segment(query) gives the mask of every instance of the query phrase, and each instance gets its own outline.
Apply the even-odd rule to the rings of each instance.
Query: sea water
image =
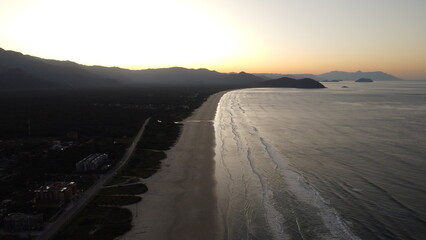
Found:
[[[426,81],[355,83],[348,82],[327,83],[326,89],[307,90],[299,89],[248,89],[229,92],[222,97],[218,107],[215,120],[216,142],[216,173],[218,202],[223,233],[222,239],[426,239]]]

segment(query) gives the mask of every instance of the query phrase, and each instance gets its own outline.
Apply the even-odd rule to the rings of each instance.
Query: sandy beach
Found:
[[[215,145],[214,127],[213,123],[218,103],[225,92],[220,92],[209,97],[209,99],[188,118],[184,122],[184,126],[180,136],[175,146],[167,152],[167,159],[163,160],[161,170],[145,181],[149,189],[147,193],[140,196],[144,198],[139,204],[127,206],[133,213],[133,229],[120,238],[125,240],[148,239],[156,240],[175,239],[201,239],[205,240],[216,239],[220,234],[217,213],[217,208],[215,192],[214,165]]]

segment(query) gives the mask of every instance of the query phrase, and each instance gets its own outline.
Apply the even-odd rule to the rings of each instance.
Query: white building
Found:
[[[79,172],[86,172],[93,171],[97,170],[101,168],[106,164],[108,159],[108,155],[104,153],[94,153],[96,154],[92,154],[87,157],[76,163],[76,171]]]

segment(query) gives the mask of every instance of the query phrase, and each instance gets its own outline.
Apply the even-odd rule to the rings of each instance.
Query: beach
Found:
[[[133,229],[119,239],[153,239],[157,240],[168,239],[201,239],[205,240],[216,239],[221,233],[218,222],[214,172],[215,168],[214,156],[215,134],[213,122],[215,117],[217,105],[225,92],[221,92],[210,96],[190,117],[184,120],[182,131],[174,147],[167,152],[167,158],[163,160],[161,170],[143,182],[148,186],[148,192],[142,195],[143,199],[140,203],[126,207],[133,212]]]

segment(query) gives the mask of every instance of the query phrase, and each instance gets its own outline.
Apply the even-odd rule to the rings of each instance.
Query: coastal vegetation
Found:
[[[128,164],[117,176],[118,178],[121,176],[137,176],[143,178],[147,178],[153,175],[157,171],[159,170],[161,164],[161,160],[166,158],[166,155],[164,151],[156,150],[158,151],[152,150],[145,150],[137,149]]]
[[[122,185],[116,186],[105,187],[98,193],[101,195],[132,195],[141,194],[147,191],[147,186],[141,183],[136,183],[138,184],[132,184],[121,186]]]
[[[147,191],[140,179],[149,177],[159,169],[161,161],[166,156],[164,152],[172,146],[178,137],[181,126],[178,122],[189,116],[210,94],[230,88],[225,86],[209,87],[188,87],[179,89],[164,86],[160,87],[77,89],[46,91],[42,90],[32,91],[12,92],[4,91],[0,97],[0,164],[3,170],[0,174],[0,201],[6,201],[10,204],[3,206],[3,217],[10,213],[18,212],[31,214],[42,213],[45,221],[50,221],[50,217],[61,211],[61,207],[55,206],[49,207],[33,204],[34,190],[47,183],[57,181],[75,181],[80,192],[88,189],[103,172],[76,173],[75,164],[88,155],[99,152],[108,154],[111,166],[120,159],[144,120],[150,116],[153,120],[146,126],[146,132],[133,157],[129,162],[129,167],[124,167],[109,184],[116,185],[136,185],[112,188],[114,192],[127,195],[119,197],[108,194],[94,199],[93,206],[116,206],[140,201],[140,197],[134,195]]]
[[[143,184],[143,179],[148,178],[158,171],[161,165],[161,160],[165,159],[166,155],[165,151],[171,148],[177,139],[182,125],[180,122],[187,117],[207,99],[211,94],[226,89],[222,87],[213,89],[201,88],[189,88],[174,92],[170,89],[156,89],[157,93],[166,94],[159,105],[149,104],[149,109],[143,109],[152,113],[151,121],[146,127],[143,135],[133,155],[129,161],[116,175],[98,194],[78,216],[64,229],[56,235],[56,239],[84,239],[88,238],[95,239],[111,239],[109,238],[103,238],[104,228],[109,226],[110,222],[106,222],[100,217],[90,217],[103,215],[97,211],[116,211],[121,213],[115,217],[118,222],[114,222],[118,226],[115,231],[108,232],[109,237],[116,237],[122,235],[125,229],[131,229],[131,221],[127,221],[128,216],[123,211],[129,211],[121,207],[131,204],[134,204],[144,200],[139,195],[148,190],[145,184]],[[145,95],[152,98],[155,92],[151,89],[150,93]],[[89,226],[82,228],[77,228],[82,224],[88,222]],[[178,100],[172,98],[177,95]],[[75,229],[79,229],[77,233],[74,233]]]
[[[118,196],[110,195],[104,195],[98,194],[100,195],[96,196],[92,203],[92,204],[100,206],[124,206],[137,203],[141,201],[143,199],[142,198],[138,196],[126,195],[116,195]]]
[[[56,239],[66,240],[77,239],[86,240],[90,239],[103,240],[113,240],[117,236],[121,235],[131,229],[132,213],[127,209],[115,207],[103,207],[90,204],[74,219],[71,222],[67,227],[56,236]]]

